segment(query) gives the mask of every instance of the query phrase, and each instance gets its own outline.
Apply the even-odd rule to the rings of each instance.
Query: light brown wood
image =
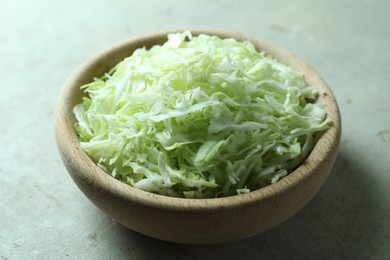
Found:
[[[305,162],[296,170],[275,184],[247,194],[215,199],[184,199],[167,197],[146,192],[133,188],[113,178],[99,169],[80,148],[79,141],[74,129],[75,118],[72,113],[73,106],[80,102],[83,95],[80,86],[103,74],[125,57],[130,55],[137,48],[145,46],[146,48],[166,42],[167,31],[140,36],[120,43],[97,55],[82,65],[66,83],[59,96],[55,113],[55,130],[58,147],[62,159],[69,173],[82,192],[98,207],[118,222],[135,231],[156,238],[179,243],[200,244],[213,244],[238,240],[258,234],[274,227],[292,216],[309,202],[327,178],[335,160],[340,140],[341,122],[337,103],[329,87],[313,69],[298,58],[286,51],[268,42],[238,33],[204,30],[191,30],[194,35],[205,33],[223,38],[233,37],[240,41],[251,41],[259,51],[264,51],[278,60],[303,73],[308,84],[322,88],[326,93],[317,101],[323,105],[332,121],[331,127],[320,136],[313,150]]]

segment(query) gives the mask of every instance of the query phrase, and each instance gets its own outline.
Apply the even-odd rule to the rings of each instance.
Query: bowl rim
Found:
[[[236,32],[211,29],[169,29],[131,37],[112,46],[107,48],[86,60],[69,78],[61,90],[57,100],[54,117],[55,123],[55,131],[58,149],[64,162],[78,161],[77,177],[87,180],[96,189],[111,193],[124,199],[145,206],[163,208],[167,210],[217,210],[223,208],[235,208],[269,199],[274,196],[287,191],[298,185],[321,167],[321,161],[325,161],[328,156],[339,147],[341,131],[341,120],[337,102],[331,90],[327,84],[314,70],[301,59],[282,48],[272,43],[256,37]],[[79,82],[85,73],[102,64],[112,53],[118,52],[127,46],[137,43],[145,44],[158,38],[165,38],[168,33],[186,31],[190,31],[194,36],[202,33],[227,38],[232,37],[240,41],[251,41],[259,49],[258,45],[272,48],[276,51],[294,59],[294,65],[309,71],[315,76],[320,88],[325,91],[325,95],[319,98],[325,99],[330,105],[326,107],[327,115],[332,121],[330,126],[318,139],[309,155],[299,167],[277,182],[268,186],[243,194],[224,197],[196,199],[171,197],[152,193],[135,188],[116,179],[99,168],[80,147],[79,141],[69,114],[71,110],[72,99],[77,91],[81,91]]]

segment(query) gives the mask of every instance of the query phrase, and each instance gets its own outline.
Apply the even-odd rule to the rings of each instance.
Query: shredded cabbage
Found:
[[[306,86],[303,76],[262,53],[257,52],[250,42],[238,42],[234,39],[221,39],[215,36],[201,35],[194,37],[189,32],[169,34],[167,43],[149,49],[140,48],[103,76],[81,87],[88,95],[73,109],[77,122],[75,126],[80,139],[81,148],[94,160],[99,167],[117,179],[139,189],[163,195],[190,198],[201,198],[220,197],[246,193],[276,182],[300,165],[313,147],[315,133],[328,129],[329,121],[324,110],[313,102],[319,94],[314,87]]]

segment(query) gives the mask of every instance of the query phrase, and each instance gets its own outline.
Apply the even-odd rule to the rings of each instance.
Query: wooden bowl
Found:
[[[259,51],[264,51],[279,61],[303,73],[308,84],[317,86],[325,92],[316,102],[322,104],[332,122],[331,127],[320,136],[312,152],[301,166],[280,181],[264,188],[245,194],[222,198],[206,199],[194,199],[174,198],[150,193],[136,189],[115,179],[97,167],[81,148],[74,128],[75,118],[72,112],[73,107],[81,101],[83,95],[80,86],[93,80],[93,78],[101,76],[126,56],[130,56],[135,49],[142,47],[149,48],[154,45],[165,43],[167,34],[172,31],[159,32],[130,39],[112,47],[90,59],[71,76],[60,93],[55,113],[55,130],[58,147],[62,159],[69,173],[82,192],[99,208],[118,222],[134,231],[162,240],[190,244],[212,244],[233,241],[253,236],[270,229],[288,219],[301,209],[314,196],[326,179],[335,161],[340,139],[341,125],[338,107],[335,98],[327,85],[315,71],[301,60],[288,52],[268,42],[238,33],[204,30],[192,30],[193,35],[204,33],[225,38],[234,38],[240,41],[251,41]]]

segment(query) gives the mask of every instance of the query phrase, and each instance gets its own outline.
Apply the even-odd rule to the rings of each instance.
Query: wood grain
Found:
[[[137,232],[156,238],[179,243],[200,244],[212,244],[233,241],[252,236],[273,228],[293,215],[309,202],[325,181],[334,163],[340,141],[341,123],[337,102],[332,92],[323,79],[307,64],[289,52],[261,39],[237,33],[202,29],[192,31],[193,35],[204,33],[225,38],[232,37],[240,41],[251,41],[259,51],[264,51],[279,61],[303,73],[308,84],[317,86],[324,90],[325,94],[321,96],[317,102],[323,105],[332,122],[331,127],[320,136],[313,150],[305,162],[296,170],[275,184],[247,194],[215,199],[185,199],[162,196],[138,190],[118,181],[98,168],[81,149],[74,127],[75,119],[72,113],[73,106],[80,102],[83,95],[80,86],[103,74],[125,57],[130,55],[136,48],[143,47],[149,48],[154,45],[165,43],[167,33],[180,30],[164,31],[132,38],[111,47],[87,61],[71,76],[62,89],[58,99],[55,114],[55,129],[57,144],[62,160],[70,175],[83,193],[99,208],[121,224]]]

